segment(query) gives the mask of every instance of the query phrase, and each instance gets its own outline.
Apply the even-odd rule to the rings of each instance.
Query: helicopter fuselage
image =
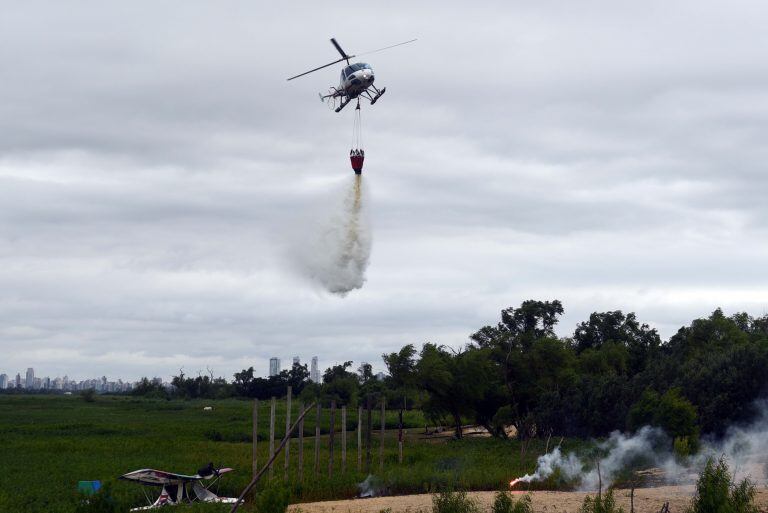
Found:
[[[347,66],[342,69],[338,91],[344,95],[351,99],[356,97],[373,85],[375,78],[374,72],[370,65],[366,63],[356,63]]]
[[[341,47],[335,39],[331,38],[331,42],[342,58],[288,78],[289,81],[345,61],[347,65],[342,70],[339,86],[330,88],[328,94],[319,94],[320,100],[325,102],[327,99],[330,106],[338,113],[353,99],[358,99],[358,109],[361,96],[368,99],[372,105],[385,93],[386,88],[378,89],[374,84],[374,72],[370,65],[361,62],[350,64],[350,60],[356,55],[348,55]],[[378,52],[413,42],[415,39],[364,53],[365,54]],[[336,108],[337,101],[339,102]]]

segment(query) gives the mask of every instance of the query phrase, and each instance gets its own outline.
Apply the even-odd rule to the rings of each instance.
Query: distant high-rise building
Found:
[[[8,388],[8,375],[4,373],[0,375],[0,389],[4,389]]]
[[[294,356],[293,359],[293,366],[300,365],[300,357],[298,356]]]
[[[280,359],[276,357],[272,357],[271,359],[270,357],[269,368],[269,375],[270,377],[275,376],[279,374],[281,369],[280,363]]]
[[[17,389],[22,388],[22,383],[20,373],[17,373],[15,380],[15,386]]]
[[[311,360],[310,376],[309,379],[315,383],[319,383],[320,379],[318,365],[318,356],[313,356]]]
[[[34,369],[32,368],[28,368],[26,372],[25,388],[28,389],[33,389],[35,384]]]

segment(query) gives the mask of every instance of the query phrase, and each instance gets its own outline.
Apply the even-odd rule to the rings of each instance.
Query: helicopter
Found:
[[[334,108],[337,101],[341,102],[334,112],[339,112],[354,99],[358,99],[358,109],[359,107],[359,97],[368,98],[372,106],[386,91],[385,87],[378,89],[374,84],[374,71],[369,64],[360,62],[350,63],[350,59],[358,56],[348,55],[337,42],[335,38],[331,38],[330,41],[342,57],[328,64],[313,69],[287,79],[289,81],[330,66],[345,61],[347,65],[342,69],[339,86],[330,88],[328,94],[319,94],[321,101],[328,101]],[[415,39],[360,54],[359,56],[370,54],[417,41]]]

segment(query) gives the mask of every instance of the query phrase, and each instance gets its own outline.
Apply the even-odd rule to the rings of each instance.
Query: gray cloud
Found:
[[[5,10],[0,22],[0,351],[0,372],[17,372],[31,365],[44,374],[136,376],[213,369],[224,376],[251,364],[264,372],[269,356],[319,355],[323,366],[350,358],[380,364],[379,355],[405,344],[432,341],[460,345],[473,330],[497,320],[499,310],[528,298],[560,298],[567,308],[559,328],[565,336],[594,310],[623,308],[670,336],[679,326],[720,306],[762,314],[768,309],[768,286],[763,269],[768,253],[764,133],[768,127],[767,67],[764,63],[766,7],[761,3],[580,2],[491,2],[478,5],[394,2],[348,10],[347,4],[308,3],[277,7],[238,2],[221,6],[178,2],[114,5],[29,3]],[[287,84],[286,77],[337,58],[328,37],[334,35],[351,54],[418,36],[418,43],[365,57],[389,91],[379,104],[363,111],[373,248],[365,286],[342,299],[326,294],[296,274],[289,260],[313,217],[351,172],[346,156],[351,138],[351,112],[333,113],[317,102],[315,94],[337,81],[336,67]]]

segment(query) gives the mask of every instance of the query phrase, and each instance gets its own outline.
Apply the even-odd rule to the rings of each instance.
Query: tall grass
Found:
[[[140,486],[116,479],[123,474],[143,467],[190,473],[211,460],[215,465],[232,467],[236,470],[224,478],[218,495],[237,496],[251,478],[251,418],[252,402],[235,400],[151,400],[127,397],[99,396],[90,404],[75,396],[0,396],[0,502],[0,512],[25,513],[54,512],[73,513],[80,502],[76,489],[79,480],[99,480],[111,486],[111,498],[121,506],[145,503]],[[544,442],[533,442],[521,462],[519,442],[490,439],[427,439],[422,436],[423,418],[419,412],[409,412],[405,419],[408,423],[403,464],[398,463],[395,431],[386,434],[383,472],[379,471],[379,435],[373,437],[371,473],[376,474],[381,492],[395,494],[436,491],[447,486],[471,490],[496,490],[514,477],[533,470],[536,458],[544,447]],[[314,469],[314,438],[304,438],[304,482],[297,481],[298,439],[294,438],[290,446],[291,463],[286,488],[292,502],[350,498],[357,494],[357,484],[366,478],[365,465],[357,471],[356,434],[349,430],[346,472],[341,472],[340,437],[337,433],[333,478],[328,476],[328,439],[322,436],[317,475]],[[269,405],[261,402],[258,461],[262,466],[268,459],[268,425]],[[283,454],[277,460],[272,485],[284,481]],[[278,410],[278,439],[285,427],[284,408]],[[314,434],[314,411],[304,424],[307,435]],[[271,485],[265,478],[256,489],[257,496]],[[348,412],[348,424],[356,425],[356,412]],[[396,426],[396,416],[393,411],[385,421]],[[578,443],[566,441],[567,448],[574,448]],[[378,414],[374,413],[374,427],[379,425]],[[202,411],[208,405],[214,406],[212,411]],[[253,507],[250,500],[244,512]]]

